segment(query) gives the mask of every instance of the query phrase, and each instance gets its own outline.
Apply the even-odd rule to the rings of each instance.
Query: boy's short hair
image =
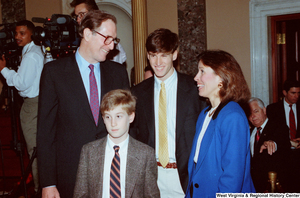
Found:
[[[168,29],[160,28],[151,33],[148,37],[146,41],[146,46],[147,52],[160,53],[167,53],[169,52],[174,53],[176,49],[177,51],[178,45],[178,36],[177,34],[172,32]]]
[[[118,106],[120,105],[124,106],[121,108],[126,111],[128,115],[130,115],[135,112],[136,104],[136,99],[131,93],[129,90],[115,89],[117,90],[113,90],[105,94],[102,100],[100,107],[101,114],[104,115],[105,111],[109,111],[112,110]]]

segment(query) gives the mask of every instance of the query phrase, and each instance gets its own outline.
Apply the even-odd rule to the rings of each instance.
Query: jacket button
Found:
[[[196,183],[194,186],[197,188],[199,188],[199,185]]]

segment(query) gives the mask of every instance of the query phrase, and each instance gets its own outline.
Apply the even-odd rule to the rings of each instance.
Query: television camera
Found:
[[[68,15],[58,14],[53,14],[51,18],[43,18],[33,17],[31,21],[38,23],[43,23],[43,27],[37,25],[34,31],[34,37],[33,35],[35,41],[41,43],[46,47],[46,51],[51,53],[52,57],[55,59],[65,56],[75,52],[80,42],[80,38],[77,31],[78,27],[77,23],[72,17]]]
[[[6,60],[6,64],[8,68],[12,69],[17,70],[17,67],[20,63],[20,57],[22,48],[17,45],[15,41],[14,35],[16,23],[8,23],[6,24],[0,24],[0,28],[1,26],[2,28],[0,31],[0,59],[4,53]]]

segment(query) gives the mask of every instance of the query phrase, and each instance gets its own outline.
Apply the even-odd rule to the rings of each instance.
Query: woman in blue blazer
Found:
[[[189,178],[189,182],[186,194],[186,197],[216,197],[216,193],[246,193],[255,192],[250,173],[250,150],[249,143],[250,135],[249,126],[246,115],[240,105],[246,103],[250,96],[250,92],[239,65],[232,55],[226,52],[219,50],[209,50],[200,54],[199,71],[194,79],[197,83],[198,90],[200,96],[205,97],[209,100],[210,105],[200,113],[196,127],[196,133],[194,138],[188,166]]]

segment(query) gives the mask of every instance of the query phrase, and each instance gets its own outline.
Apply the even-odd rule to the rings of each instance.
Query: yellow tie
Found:
[[[163,81],[161,84],[161,87],[159,99],[159,154],[159,161],[163,167],[166,167],[169,161],[168,146],[168,141],[167,122],[167,111],[166,94],[165,85]]]

